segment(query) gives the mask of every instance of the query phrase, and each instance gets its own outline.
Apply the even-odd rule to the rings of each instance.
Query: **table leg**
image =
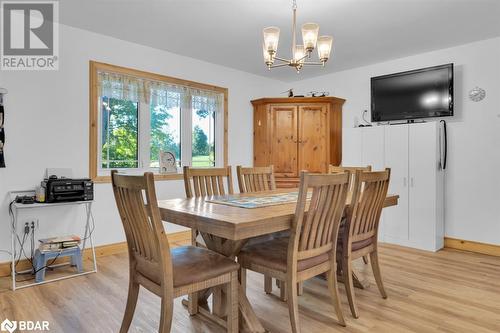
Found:
[[[255,313],[240,284],[239,295],[240,331],[244,332],[261,333],[266,332]],[[200,233],[205,241],[207,248],[223,255],[229,258],[234,259],[248,240],[243,240],[235,241],[229,240],[204,233]],[[226,316],[227,312],[227,308],[225,300],[225,290],[221,287],[217,287],[209,291],[199,292],[199,301],[200,307],[206,308],[206,300],[211,293],[212,292],[213,303],[211,315],[206,314],[206,318],[215,317],[211,319],[220,324],[221,322],[219,318]],[[205,301],[205,307],[200,303]],[[204,311],[200,311],[200,315],[206,312]]]
[[[354,271],[352,273],[354,287],[358,288],[359,289],[365,289],[369,287],[369,282],[366,280],[362,280],[358,277]],[[344,283],[344,280],[342,275],[337,275],[337,281],[341,283]],[[324,275],[323,278],[325,278]]]
[[[365,289],[369,287],[369,283],[367,280],[363,280],[359,278],[354,269],[353,268],[352,275],[353,283],[355,288],[361,289]],[[338,261],[337,264],[337,281],[343,283],[345,282],[342,273],[342,266],[340,261]],[[326,280],[326,274],[322,274],[321,277],[322,278]]]

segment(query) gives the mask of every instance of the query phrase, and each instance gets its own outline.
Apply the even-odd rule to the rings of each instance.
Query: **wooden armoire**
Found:
[[[304,170],[311,172],[323,173],[327,172],[329,164],[340,165],[342,156],[342,106],[346,100],[334,97],[294,97],[292,98],[263,98],[251,101],[254,108],[254,166],[261,166],[274,165],[277,187],[297,187],[299,183],[299,171]]]

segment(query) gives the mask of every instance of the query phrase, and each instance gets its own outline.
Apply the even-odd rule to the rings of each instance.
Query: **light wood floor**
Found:
[[[314,279],[305,283],[304,296],[299,298],[302,333],[356,332],[500,332],[500,258],[449,250],[444,250],[434,254],[393,246],[383,245],[381,251],[382,272],[389,299],[383,300],[379,295],[371,274],[371,269],[360,262],[357,266],[361,276],[368,278],[372,285],[366,290],[355,290],[361,318],[357,319],[351,318],[344,290],[341,285],[342,302],[347,322],[347,328],[337,327],[325,281]],[[21,290],[14,292],[5,290],[9,282],[6,278],[0,279],[0,321],[6,318],[17,320],[50,320],[51,332],[117,332],[120,326],[127,292],[128,268],[126,254],[99,258],[99,273]],[[268,296],[263,293],[263,280],[260,275],[249,273],[248,290],[249,298],[264,326],[271,332],[290,332],[287,306],[275,296]],[[159,299],[145,290],[141,290],[139,302],[130,332],[157,332],[159,316]],[[224,330],[197,317],[189,317],[177,298],[172,332],[224,332]]]

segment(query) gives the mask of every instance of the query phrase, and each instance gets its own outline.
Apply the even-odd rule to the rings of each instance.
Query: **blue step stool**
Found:
[[[57,257],[59,258],[66,257],[71,257],[70,262],[72,266],[76,266],[78,273],[80,273],[83,271],[81,251],[80,247],[77,247],[59,250],[47,252],[42,252],[37,249],[35,253],[34,260],[34,265],[36,273],[35,276],[35,282],[44,282],[46,268],[40,269],[43,267],[51,260]]]

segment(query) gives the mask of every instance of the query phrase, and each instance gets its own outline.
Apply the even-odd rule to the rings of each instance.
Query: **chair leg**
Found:
[[[289,311],[292,333],[296,333],[300,332],[299,319],[298,305],[297,286],[297,282],[295,277],[291,277],[293,278],[289,278],[286,284],[282,282],[282,288],[286,289],[288,298],[287,302],[288,302]]]
[[[189,294],[188,297],[188,313],[192,316],[197,314],[198,312],[198,292],[194,292],[196,293]]]
[[[280,291],[280,300],[284,302],[287,302],[287,283],[284,281],[280,281],[280,287],[279,285]]]
[[[369,263],[368,259],[368,255],[366,255],[362,257],[363,259],[363,261],[366,265],[367,264]]]
[[[247,274],[247,273],[246,269],[241,267],[239,271],[239,280],[241,285],[242,291],[244,294],[245,296],[246,294]]]
[[[373,273],[379,290],[383,298],[386,299],[387,295],[385,289],[383,285],[382,279],[381,272],[378,259],[378,251],[375,251],[370,253],[370,260],[372,268]]]
[[[173,314],[173,299],[169,298],[165,294],[162,298],[161,305],[161,311],[160,322],[159,333],[170,333],[171,329]]]
[[[346,290],[346,292],[352,314],[354,318],[358,318],[359,317],[357,309],[355,302],[354,287],[352,275],[352,263],[350,259],[348,258],[343,258],[342,266],[343,272],[344,282]]]
[[[191,229],[191,245],[193,246],[197,246],[197,237],[198,233],[196,229]]]
[[[334,306],[338,319],[340,325],[345,327],[346,325],[344,317],[341,306],[339,293],[338,290],[338,285],[337,276],[336,272],[332,269],[327,273],[328,287],[332,298],[332,302]]]
[[[227,316],[227,333],[237,333],[239,330],[239,326],[238,321],[239,313],[238,290],[239,286],[238,281],[238,273],[234,271],[231,275],[231,282],[227,285],[228,289],[226,293],[228,315]]]
[[[302,296],[303,294],[303,282],[299,282],[297,285],[297,290],[298,296]]]
[[[273,287],[272,286],[272,277],[265,275],[264,276],[264,289],[266,294],[271,294],[272,292]]]
[[[131,279],[129,285],[127,301],[120,331],[120,333],[124,333],[128,332],[130,326],[133,319],[134,314],[138,298],[140,286]]]

